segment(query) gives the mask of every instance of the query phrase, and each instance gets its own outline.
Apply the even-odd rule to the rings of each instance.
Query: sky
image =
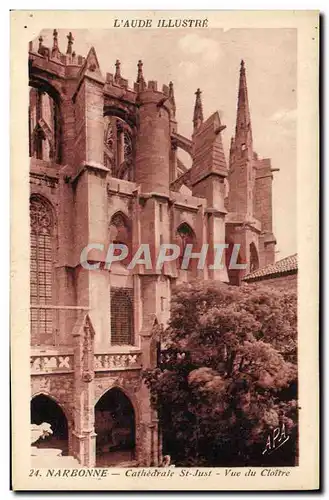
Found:
[[[277,240],[276,261],[297,252],[296,222],[297,212],[296,146],[297,82],[297,29],[270,28],[264,29],[249,28],[245,29],[192,29],[137,29],[77,30],[73,32],[74,40],[73,49],[77,54],[86,56],[91,46],[94,46],[103,75],[114,72],[116,59],[121,60],[121,77],[128,78],[130,88],[136,79],[138,59],[142,59],[145,80],[158,80],[158,89],[172,80],[174,84],[178,133],[191,137],[193,111],[196,89],[201,88],[204,116],[204,120],[215,111],[219,111],[222,123],[227,127],[222,134],[227,162],[230,139],[234,133],[240,61],[245,60],[254,147],[259,156],[272,159],[272,167],[281,171],[274,172],[273,191],[273,201],[274,233]],[[60,51],[66,52],[68,30],[58,30]],[[44,45],[52,46],[52,30],[43,30]],[[186,157],[182,152],[181,159],[187,164]]]

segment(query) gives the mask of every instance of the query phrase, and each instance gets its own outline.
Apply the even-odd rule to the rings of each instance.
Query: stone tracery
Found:
[[[114,116],[106,116],[104,126],[104,164],[110,171],[112,177],[132,181],[134,176],[133,173],[133,155],[134,149],[132,132],[128,124],[118,117]]]

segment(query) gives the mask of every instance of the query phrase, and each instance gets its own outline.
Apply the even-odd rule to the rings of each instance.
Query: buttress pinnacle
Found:
[[[194,132],[198,131],[197,130],[203,122],[203,110],[201,96],[201,89],[200,91],[199,87],[195,93],[196,97],[194,109],[193,120]]]
[[[137,65],[138,71],[137,75],[137,79],[136,81],[142,91],[145,88],[146,84],[143,74],[143,62],[140,60],[139,60]]]
[[[175,116],[176,112],[176,107],[174,93],[174,88],[173,83],[171,80],[169,83],[169,97],[170,97],[173,109],[173,116]]]
[[[69,32],[69,34],[67,36],[68,42],[66,54],[72,54],[72,48],[74,39],[72,33],[73,32]]]
[[[115,65],[115,73],[114,80],[116,83],[120,83],[121,79],[121,70],[120,68],[121,64],[119,60],[117,58]]]

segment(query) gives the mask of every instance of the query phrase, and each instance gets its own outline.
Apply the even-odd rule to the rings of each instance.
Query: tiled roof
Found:
[[[281,275],[283,274],[297,272],[298,268],[297,254],[294,254],[278,261],[276,263],[268,265],[262,268],[256,270],[250,273],[243,278],[243,282],[244,281],[256,280],[264,278],[268,278]]]

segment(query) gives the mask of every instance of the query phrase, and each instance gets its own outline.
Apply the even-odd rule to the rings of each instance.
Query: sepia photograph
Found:
[[[298,27],[288,23],[275,27],[213,26],[208,12],[159,13],[113,13],[108,27],[86,28],[60,23],[50,28],[51,12],[44,27],[34,29],[25,53],[26,79],[19,84],[27,99],[19,114],[26,130],[26,195],[13,201],[24,211],[26,246],[24,266],[29,280],[24,291],[29,303],[24,335],[29,337],[29,413],[24,413],[25,424],[30,430],[28,475],[33,481],[108,477],[112,474],[145,482],[152,478],[200,478],[258,476],[258,480],[279,481],[300,470],[301,421],[305,407],[301,402],[300,369],[300,240],[298,234],[299,165],[298,160],[299,102]],[[316,378],[317,368],[311,349],[309,362]]]

